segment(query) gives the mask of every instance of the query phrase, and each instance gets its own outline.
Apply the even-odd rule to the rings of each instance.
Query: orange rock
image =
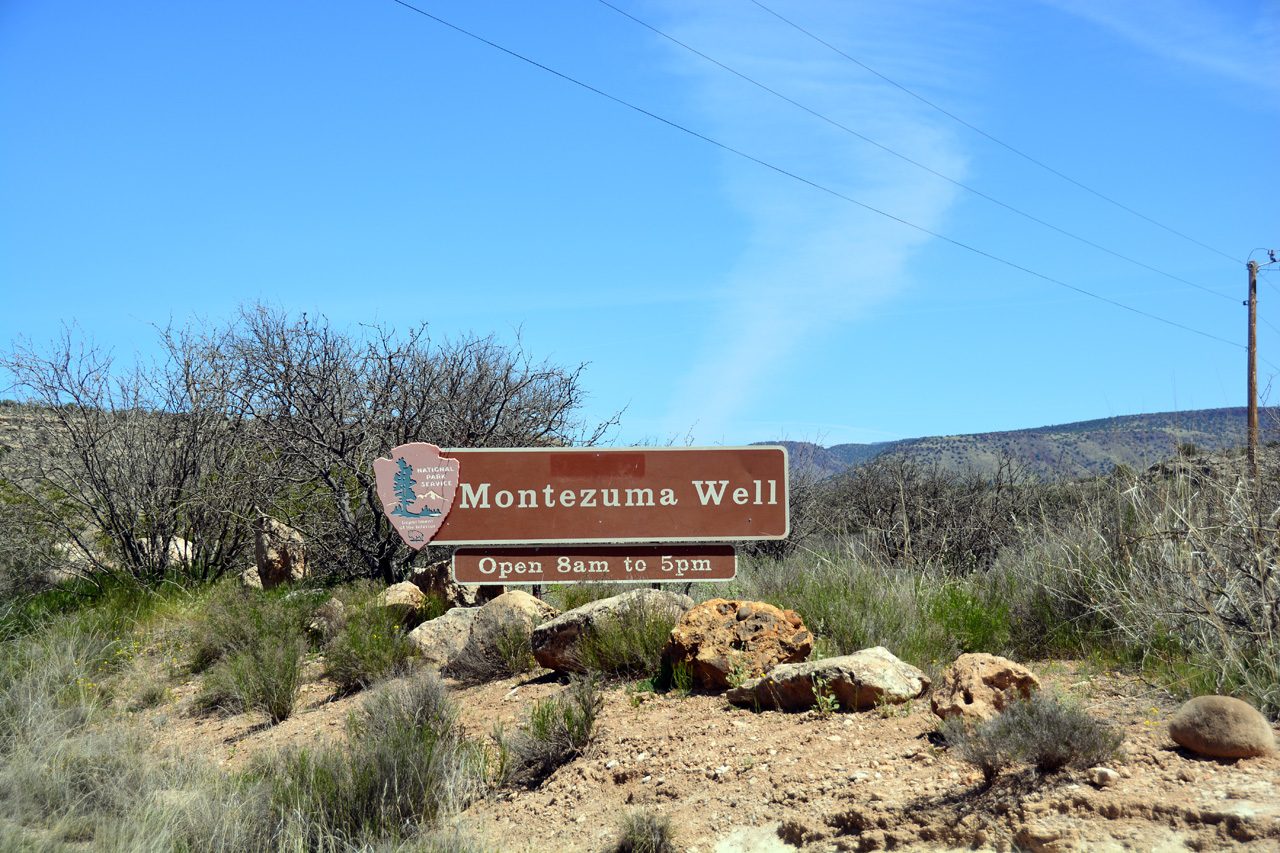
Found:
[[[707,689],[720,690],[728,688],[732,681],[760,676],[780,663],[797,663],[805,660],[812,648],[813,639],[794,610],[781,610],[764,602],[712,599],[688,611],[675,626],[663,652],[663,659],[673,666],[686,665],[695,681]]]

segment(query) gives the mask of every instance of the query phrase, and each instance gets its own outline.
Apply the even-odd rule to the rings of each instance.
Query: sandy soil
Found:
[[[1191,754],[1170,742],[1163,722],[1180,704],[1167,693],[1126,674],[1098,671],[1079,663],[1047,661],[1030,665],[1047,687],[1124,728],[1127,758],[1112,765],[1121,777],[1113,787],[1096,788],[1079,773],[1038,779],[1030,769],[1005,774],[988,788],[971,768],[950,757],[931,737],[936,723],[926,699],[885,713],[876,710],[830,716],[751,711],[732,707],[720,696],[635,693],[622,683],[607,690],[596,741],[587,754],[553,774],[537,789],[502,792],[473,805],[453,822],[505,851],[599,851],[616,836],[619,816],[628,809],[648,809],[671,817],[681,850],[696,853],[956,848],[1001,850],[1162,851],[1209,850],[1280,851],[1280,758],[1217,762]],[[332,701],[330,686],[319,680],[307,684],[299,712],[275,727],[256,715],[216,716],[194,714],[191,703],[199,684],[192,680],[175,688],[170,701],[135,716],[166,745],[205,755],[224,768],[240,766],[255,752],[285,744],[313,744],[343,737],[346,716],[362,702],[360,695]],[[474,687],[454,686],[468,731],[483,736],[498,721],[516,727],[529,704],[564,688],[549,673],[535,674]]]

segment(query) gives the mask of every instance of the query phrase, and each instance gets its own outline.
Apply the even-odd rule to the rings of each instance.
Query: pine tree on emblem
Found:
[[[394,479],[394,489],[400,502],[392,513],[404,516],[412,516],[417,514],[410,512],[409,506],[418,500],[413,488],[417,484],[413,477],[412,468],[402,456],[398,461],[398,469]]]

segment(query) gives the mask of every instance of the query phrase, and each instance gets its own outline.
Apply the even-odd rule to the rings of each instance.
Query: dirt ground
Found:
[[[1039,778],[1029,769],[1007,773],[986,787],[974,769],[954,759],[931,738],[936,722],[926,698],[904,707],[818,717],[812,713],[755,712],[730,706],[721,696],[638,693],[621,683],[608,689],[594,744],[585,756],[560,769],[535,790],[504,791],[472,805],[453,822],[499,850],[562,853],[603,850],[616,837],[619,818],[626,810],[647,809],[671,817],[679,848],[687,853],[960,849],[1056,851],[1280,851],[1280,758],[1220,761],[1198,757],[1169,741],[1164,722],[1180,705],[1170,694],[1128,674],[1101,671],[1075,662],[1046,661],[1030,664],[1046,687],[1124,729],[1126,758],[1111,765],[1121,776],[1115,785],[1098,789],[1078,773]],[[327,683],[310,681],[296,715],[274,727],[256,715],[214,716],[193,714],[192,699],[200,686],[193,680],[173,689],[170,700],[135,717],[165,744],[189,754],[202,753],[225,769],[241,766],[252,753],[286,744],[312,744],[343,737],[346,716],[363,701],[360,695],[333,701]],[[484,736],[498,721],[515,728],[532,702],[564,688],[545,671],[468,689],[454,685],[468,732]]]

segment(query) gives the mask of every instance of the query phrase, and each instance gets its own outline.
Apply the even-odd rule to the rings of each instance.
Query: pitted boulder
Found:
[[[408,635],[409,639],[418,650],[425,662],[442,670],[460,655],[470,640],[474,623],[480,612],[480,608],[454,608],[442,615],[419,625]]]
[[[581,638],[595,625],[633,613],[663,615],[678,619],[694,606],[694,601],[689,596],[667,591],[643,588],[608,598],[596,600],[564,613],[536,627],[531,635],[531,643],[536,660],[542,667],[563,672],[582,671],[579,660]]]
[[[1276,747],[1274,732],[1264,716],[1249,704],[1233,697],[1221,696],[1200,696],[1187,701],[1168,722],[1169,735],[1177,744],[1197,753],[1218,758],[1234,759],[1273,755]]]
[[[734,704],[797,711],[814,707],[817,703],[815,688],[824,687],[837,701],[842,710],[851,711],[883,704],[901,704],[924,695],[931,683],[922,671],[901,661],[883,647],[873,647],[850,655],[776,666],[762,677],[750,679],[726,693],[728,700]]]
[[[781,610],[764,602],[712,599],[688,611],[676,625],[663,652],[663,660],[673,666],[686,665],[693,679],[707,689],[722,690],[730,686],[730,675],[761,676],[780,664],[804,662],[812,648],[813,639],[794,610]]]
[[[281,584],[300,580],[308,575],[307,554],[305,542],[300,532],[289,526],[265,515],[259,517],[255,525],[254,553],[257,570],[263,589],[271,589]]]
[[[1030,670],[1009,659],[984,653],[961,655],[945,674],[941,683],[933,692],[932,711],[941,718],[961,716],[978,721],[986,721],[996,716],[1012,702],[1030,697],[1032,691],[1039,688],[1039,680]]]

